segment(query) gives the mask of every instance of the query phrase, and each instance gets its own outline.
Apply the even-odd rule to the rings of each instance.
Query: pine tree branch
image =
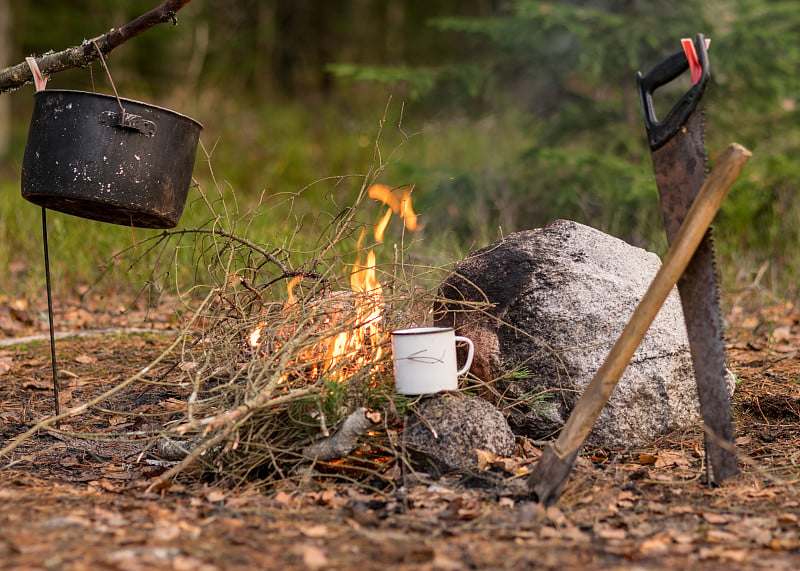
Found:
[[[95,42],[104,55],[157,24],[171,22],[177,25],[176,13],[192,0],[166,0],[162,4],[121,27],[89,40],[85,40],[81,45],[68,48],[58,52],[44,55],[36,59],[39,69],[46,76],[69,69],[87,66],[100,57],[94,45]],[[13,90],[34,80],[28,63],[23,62],[14,66],[0,70],[0,93]]]

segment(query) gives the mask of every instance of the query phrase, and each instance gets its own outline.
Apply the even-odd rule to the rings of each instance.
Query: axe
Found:
[[[557,500],[587,436],[609,398],[632,356],[669,293],[681,277],[706,233],[725,196],[751,155],[750,151],[734,142],[728,148],[705,181],[675,236],[658,272],[611,351],[581,396],[555,442],[547,447],[533,469],[527,482],[529,489],[539,503],[550,506]]]

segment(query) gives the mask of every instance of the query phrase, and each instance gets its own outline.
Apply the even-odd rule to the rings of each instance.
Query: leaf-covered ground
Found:
[[[321,479],[301,489],[288,487],[266,494],[228,491],[208,482],[185,481],[167,489],[147,491],[163,469],[140,461],[139,444],[122,442],[114,435],[137,428],[130,423],[175,406],[168,393],[127,391],[114,397],[139,414],[137,418],[101,410],[67,422],[66,431],[108,434],[108,440],[85,440],[45,431],[0,461],[0,569],[164,569],[185,570],[240,569],[490,569],[737,568],[796,569],[800,561],[800,375],[800,313],[789,303],[751,310],[736,306],[729,313],[728,356],[739,383],[735,398],[737,446],[742,455],[742,473],[711,490],[704,483],[703,449],[700,431],[670,436],[645,449],[631,451],[585,450],[556,508],[542,509],[525,498],[524,476],[508,474],[499,461],[481,477],[449,477],[434,483],[401,486],[387,494]],[[62,406],[73,407],[147,365],[170,343],[168,312],[134,316],[99,314],[83,309],[59,317],[67,327],[144,327],[156,329],[151,335],[138,332],[71,337],[58,340]],[[49,347],[42,340],[0,347],[0,445],[4,445],[52,412]],[[0,330],[6,339],[42,334],[40,313],[7,301],[0,304]],[[532,459],[537,451],[523,446]]]

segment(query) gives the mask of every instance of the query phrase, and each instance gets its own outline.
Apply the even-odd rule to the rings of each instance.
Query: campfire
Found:
[[[377,277],[375,249],[370,248],[363,263],[361,259],[366,228],[361,230],[356,249],[356,260],[349,275],[351,292],[337,292],[339,300],[334,305],[332,312],[329,307],[320,317],[311,317],[311,327],[319,320],[325,329],[338,329],[337,325],[347,324],[346,329],[324,337],[320,342],[298,353],[298,359],[309,373],[307,378],[292,378],[290,371],[282,374],[277,384],[315,379],[328,375],[336,382],[346,382],[354,370],[370,367],[375,374],[385,352],[384,347],[388,338],[388,332],[382,327],[383,315],[383,288]],[[385,232],[393,213],[404,219],[406,229],[413,231],[417,226],[417,217],[412,208],[410,195],[413,187],[404,191],[399,200],[388,186],[377,184],[371,186],[368,192],[369,196],[380,201],[388,207],[373,231],[376,244],[383,242]],[[300,301],[294,292],[303,275],[297,275],[287,283],[287,299],[281,311],[289,330],[281,332],[280,336],[293,335],[300,324],[290,318],[296,314]],[[247,336],[247,346],[263,355],[269,352],[262,334],[267,324],[262,320]],[[320,300],[311,300],[312,304],[320,304]],[[282,341],[276,341],[279,347]]]
[[[349,455],[357,443],[383,421],[386,398],[393,398],[389,334],[392,312],[397,305],[397,284],[393,283],[389,294],[379,278],[378,251],[393,217],[402,219],[404,230],[415,231],[418,222],[411,203],[412,187],[399,190],[376,184],[368,188],[367,196],[379,202],[378,222],[369,232],[363,227],[357,240],[353,261],[346,263],[344,275],[320,274],[314,269],[300,268],[284,271],[283,293],[278,292],[279,279],[270,281],[272,301],[267,301],[267,291],[253,286],[256,277],[242,272],[236,278],[242,286],[210,300],[206,318],[204,346],[194,360],[196,368],[187,367],[193,386],[186,415],[168,429],[167,434],[190,454],[172,472],[180,472],[191,463],[200,463],[226,480],[240,483],[253,477],[283,479],[291,477],[302,466],[314,466]],[[382,470],[392,447],[384,430],[370,446],[379,448],[369,470]],[[365,246],[368,235],[375,241]],[[340,269],[346,258],[338,257]],[[335,287],[344,282],[350,287]]]

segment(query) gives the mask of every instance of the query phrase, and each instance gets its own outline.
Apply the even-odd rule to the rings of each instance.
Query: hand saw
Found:
[[[664,59],[646,76],[636,74],[668,242],[672,243],[706,176],[706,155],[704,147],[703,115],[698,106],[708,82],[710,71],[706,40],[699,33],[694,46],[695,54],[679,51]],[[733,432],[719,301],[712,232],[709,228],[678,284],[691,351],[705,433],[706,464],[708,483],[718,482],[739,473],[733,441]],[[653,105],[653,94],[655,90],[671,82],[690,68],[690,56],[696,55],[701,69],[695,83],[678,101],[663,121],[657,121]]]

